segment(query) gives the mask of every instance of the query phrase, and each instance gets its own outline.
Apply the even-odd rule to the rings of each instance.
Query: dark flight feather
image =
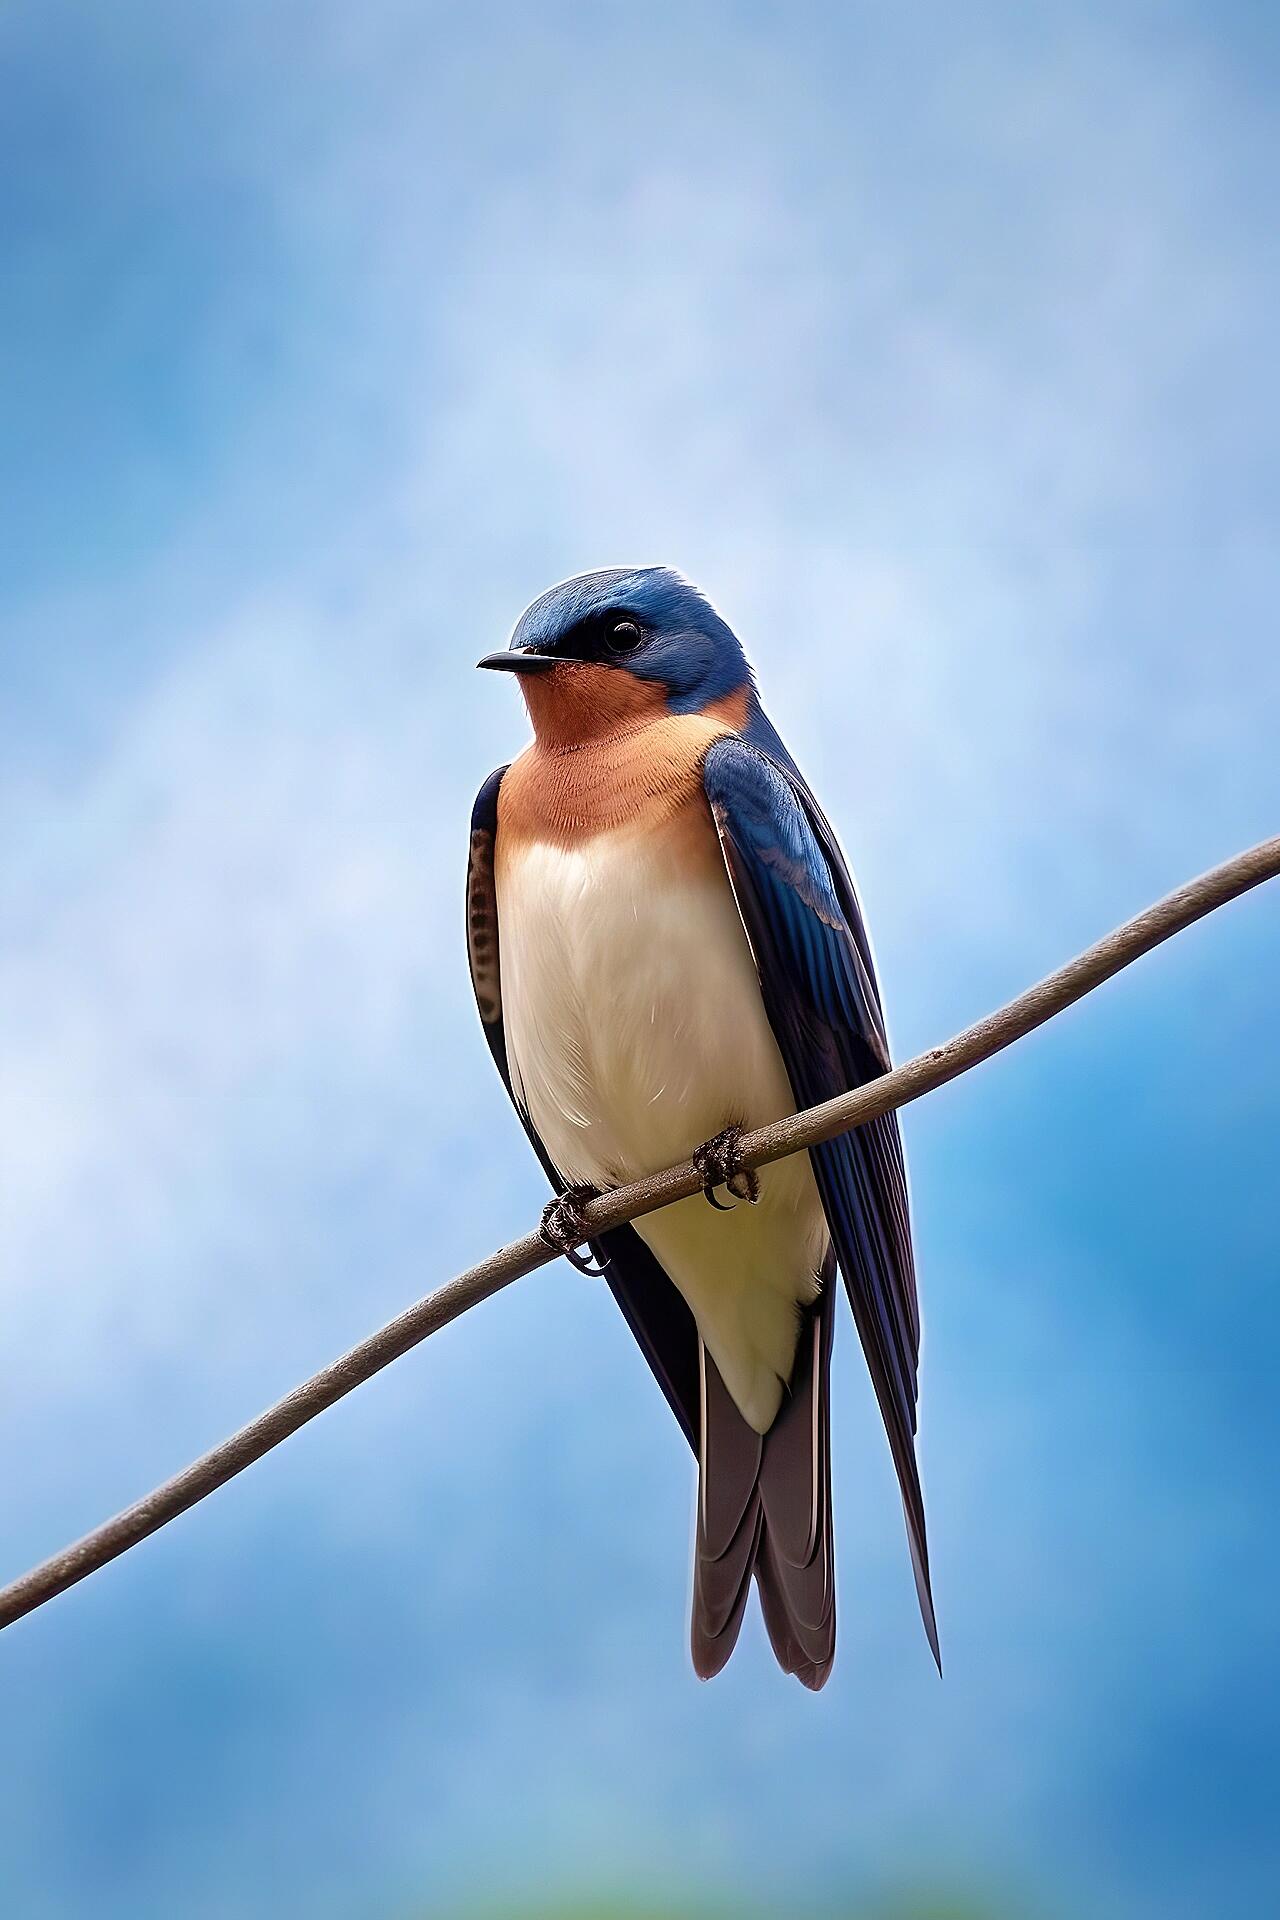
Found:
[[[800,1109],[825,1101],[888,1070],[889,1051],[873,963],[855,889],[830,827],[807,787],[764,721],[764,745],[731,735],[712,743],[704,763],[704,781],[742,918],[754,953],[768,1016]],[[923,1500],[915,1452],[919,1318],[902,1149],[896,1116],[890,1114],[812,1150],[810,1157],[897,1470],[922,1617],[935,1660],[940,1658],[930,1582]]]

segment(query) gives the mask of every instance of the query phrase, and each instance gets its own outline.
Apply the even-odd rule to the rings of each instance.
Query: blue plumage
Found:
[[[799,1105],[816,1105],[885,1071],[890,1063],[883,1017],[856,895],[829,827],[805,786],[746,740],[730,737],[712,744],[704,764],[705,783],[758,967],[765,1004]],[[923,1502],[915,1456],[919,1323],[904,1166],[896,1117],[889,1115],[812,1150],[811,1155],[833,1242],[887,1430],[898,1473],[922,1612],[935,1659],[940,1655],[929,1578]]]
[[[750,668],[736,635],[701,592],[674,570],[661,567],[603,570],[559,584],[535,600],[514,629],[511,651],[529,650],[571,658],[595,646],[597,631],[605,620],[632,615],[645,631],[646,643],[627,659],[627,671],[666,688],[668,708],[676,714],[697,713],[750,680]]]

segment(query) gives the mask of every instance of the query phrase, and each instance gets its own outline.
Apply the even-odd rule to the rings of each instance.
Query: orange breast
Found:
[[[714,831],[702,791],[701,767],[707,748],[717,738],[740,729],[746,723],[747,693],[745,688],[696,715],[680,715],[644,708],[614,730],[566,746],[545,738],[543,732],[509,768],[499,792],[499,849],[509,851],[522,842],[540,841],[567,846],[579,845],[598,835],[622,831],[655,832],[680,824],[699,834]]]

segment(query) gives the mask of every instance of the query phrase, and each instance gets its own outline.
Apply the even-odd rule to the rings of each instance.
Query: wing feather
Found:
[[[828,823],[795,769],[738,735],[713,742],[704,761],[704,782],[738,904],[756,961],[766,1008],[799,1107],[811,1106],[876,1077],[890,1066],[887,1036],[868,937],[852,880]],[[939,1652],[929,1572],[923,1500],[915,1449],[920,1328],[904,1161],[896,1115],[886,1115],[811,1151],[811,1161],[897,1470],[923,1621],[936,1660]]]

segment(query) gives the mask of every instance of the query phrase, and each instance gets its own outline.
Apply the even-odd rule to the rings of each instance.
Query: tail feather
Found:
[[[820,1625],[809,1627],[802,1622],[791,1604],[791,1594],[766,1541],[765,1550],[757,1564],[756,1573],[763,1615],[772,1648],[783,1671],[794,1674],[805,1686],[815,1691],[821,1688],[829,1676],[834,1656],[835,1617],[833,1603],[826,1618]]]
[[[714,1469],[700,1473],[698,1498],[701,1557],[717,1562],[726,1556],[742,1528],[750,1506],[756,1501],[764,1440],[742,1417],[726,1389],[715,1364],[700,1342],[701,1409],[700,1460],[705,1463],[714,1455]]]
[[[761,1439],[740,1414],[709,1355],[703,1350],[701,1448],[691,1636],[693,1662],[699,1677],[710,1678],[722,1669],[737,1642],[753,1572],[769,1639],[780,1665],[814,1690],[826,1683],[834,1657],[835,1607],[832,1541],[828,1385],[831,1343],[834,1268],[828,1262],[819,1299],[804,1318],[788,1400],[768,1434]]]
[[[751,1575],[760,1547],[764,1518],[758,1480],[764,1442],[739,1414],[711,1357],[701,1348],[700,1463],[691,1642],[694,1667],[700,1678],[711,1678],[722,1669],[736,1643],[749,1592]]]
[[[756,1565],[763,1534],[763,1512],[759,1499],[754,1499],[738,1534],[719,1562],[700,1557],[696,1566],[691,1638],[691,1649],[695,1670],[700,1678],[710,1679],[722,1670],[736,1645],[750,1590],[752,1571]]]

